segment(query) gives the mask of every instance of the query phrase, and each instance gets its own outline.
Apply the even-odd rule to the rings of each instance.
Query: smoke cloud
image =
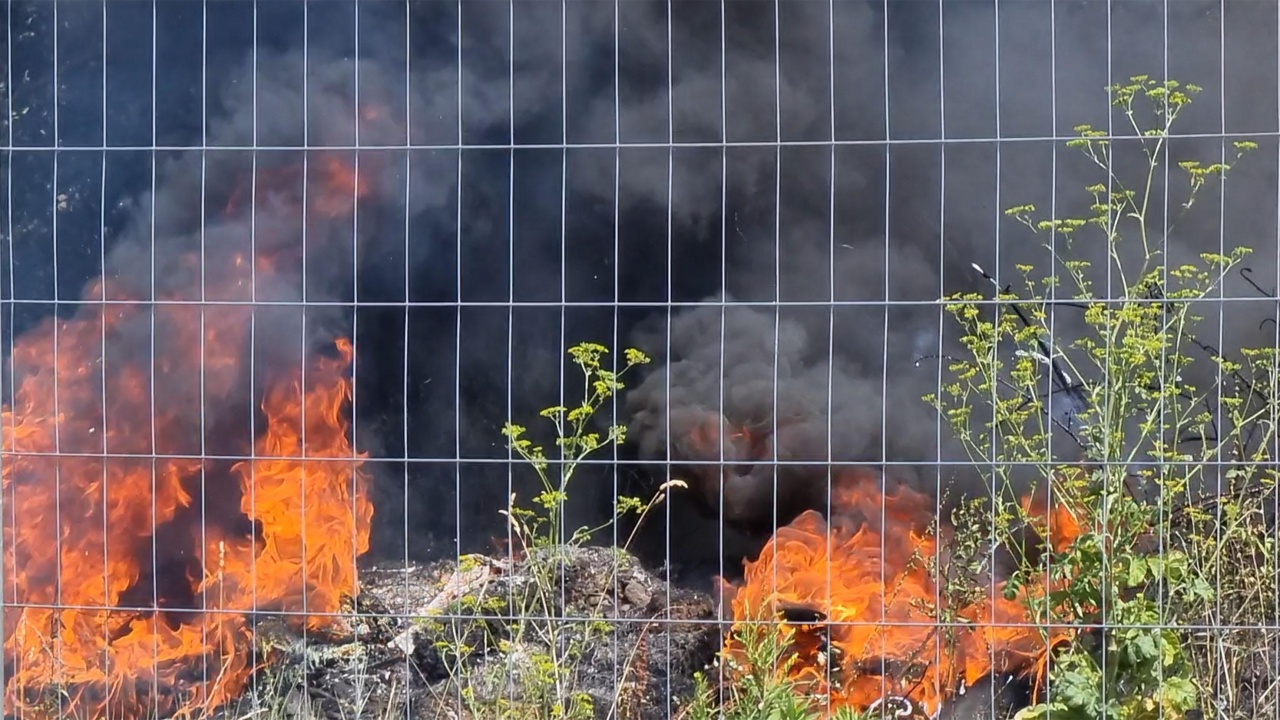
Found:
[[[20,178],[7,208],[4,297],[32,300],[73,297],[100,269],[100,244],[109,246],[108,273],[135,294],[150,298],[151,285],[196,297],[199,270],[168,263],[170,248],[225,254],[280,241],[281,271],[255,288],[257,299],[358,301],[357,307],[311,305],[304,316],[294,305],[255,309],[256,352],[297,358],[307,344],[346,329],[356,337],[356,414],[360,443],[377,456],[379,551],[396,557],[473,549],[504,532],[494,499],[528,487],[522,472],[510,469],[498,429],[509,416],[521,422],[562,398],[565,345],[583,340],[638,345],[659,360],[616,414],[634,427],[621,459],[643,460],[632,469],[594,468],[581,479],[581,517],[599,517],[618,488],[666,479],[664,463],[706,459],[688,444],[695,429],[750,426],[754,446],[735,439],[724,448],[738,478],[773,477],[764,456],[804,463],[892,463],[894,479],[934,489],[940,474],[929,462],[958,455],[920,396],[935,389],[939,368],[918,357],[955,351],[953,332],[933,300],[949,292],[990,289],[970,267],[975,262],[1006,283],[1018,262],[1048,268],[1050,253],[1001,211],[1026,202],[1065,216],[1087,206],[1081,187],[1097,180],[1086,160],[1050,140],[1083,122],[1102,127],[1124,119],[1107,105],[1104,85],[1137,73],[1162,74],[1206,87],[1179,128],[1186,133],[1272,133],[1230,179],[1225,194],[1205,193],[1168,238],[1171,263],[1227,243],[1253,246],[1254,278],[1276,286],[1276,62],[1275,8],[1264,3],[1122,1],[1108,3],[732,2],[407,3],[222,4],[207,17],[158,6],[154,29],[150,11],[111,9],[104,44],[101,12],[61,3],[56,69],[49,5],[10,4],[14,119],[5,170]],[[361,178],[373,184],[356,209],[299,242],[301,218],[268,209],[201,224],[202,208],[225,206],[256,157],[240,149],[176,152],[161,165],[156,196],[121,206],[151,182],[140,152],[66,153],[55,170],[49,143],[109,144],[213,147],[356,145],[388,146],[360,153]],[[1209,317],[1203,333],[1224,348],[1267,342],[1275,302],[1261,299]],[[1177,141],[1173,155],[1217,159],[1223,145],[1215,135]],[[6,313],[10,332],[29,326],[46,307],[23,303]],[[1064,308],[1054,314],[1060,341],[1079,331],[1079,316]],[[664,556],[679,539],[679,519],[656,523]],[[260,176],[299,150],[257,151]],[[769,518],[774,510],[743,495],[743,521]],[[779,474],[783,485],[826,474],[793,464]],[[53,243],[51,196],[78,198],[59,216]],[[1185,186],[1175,172],[1168,186],[1171,216]],[[1240,278],[1231,278],[1226,294],[1257,296]],[[1099,261],[1102,246],[1081,242],[1074,252]],[[174,402],[199,404],[194,390],[174,387]],[[782,503],[812,504],[809,490]]]
[[[749,86],[726,92],[727,114],[752,127],[739,137],[828,140],[834,123],[838,139],[884,138],[884,119],[896,144],[886,149],[788,147],[733,165],[725,182],[729,208],[699,202],[734,219],[760,205],[751,235],[734,226],[724,232],[738,259],[725,278],[726,290],[759,306],[677,309],[660,329],[636,335],[636,342],[661,354],[663,363],[628,399],[641,456],[682,463],[704,508],[752,531],[788,520],[801,509],[826,505],[827,461],[880,465],[895,480],[954,500],[987,494],[973,468],[928,465],[969,459],[920,399],[938,387],[938,365],[919,358],[961,353],[954,326],[929,301],[957,291],[992,291],[973,265],[1017,283],[1016,264],[1052,268],[1051,251],[1000,211],[1027,202],[1063,217],[1087,213],[1086,185],[1105,180],[1087,160],[1049,140],[1084,122],[1124,133],[1126,118],[1108,106],[1104,86],[1136,74],[1162,75],[1209,87],[1176,128],[1189,135],[1245,132],[1275,127],[1272,71],[1239,60],[1244,46],[1275,54],[1275,32],[1258,6],[1231,6],[1224,14],[1206,4],[1186,3],[1164,9],[1119,2],[1112,13],[1088,3],[1061,4],[1059,11],[968,3],[935,8],[901,2],[888,7],[888,20],[869,4],[842,10],[834,51],[824,40],[830,21],[825,7],[806,4],[783,11],[775,23],[771,6],[727,18],[728,68],[752,68],[742,36],[756,30],[772,41],[777,26],[780,63],[764,47]],[[1188,216],[1179,217],[1188,184],[1175,167],[1153,190],[1169,223],[1167,258],[1175,264],[1242,243],[1255,249],[1249,264],[1273,275],[1276,262],[1272,205],[1275,143],[1263,137],[1261,152],[1239,165],[1224,194],[1205,193]],[[1229,353],[1243,345],[1275,343],[1274,328],[1258,325],[1276,309],[1239,277],[1231,277],[1223,293],[1255,300],[1230,306],[1242,312],[1208,312],[1199,337]],[[676,75],[669,98],[677,106],[684,92],[704,98],[700,127],[718,129],[707,88],[720,89],[715,64],[708,72]],[[1094,263],[1096,286],[1107,288],[1105,247],[1097,237],[1057,251]],[[1224,151],[1218,138],[1176,140],[1171,158],[1217,161]],[[1058,343],[1068,343],[1084,329],[1078,309],[1054,311]],[[713,166],[687,185],[719,192],[719,168]],[[1141,156],[1133,146],[1118,149],[1119,166],[1141,171]],[[1060,432],[1055,445],[1066,457],[1079,447]],[[827,53],[836,69],[837,88],[828,96]],[[834,308],[805,308],[785,303],[848,302]],[[733,113],[733,107],[764,108],[775,112]],[[675,200],[673,219],[692,216]],[[1243,99],[1263,92],[1256,108]],[[1136,246],[1123,253],[1132,268]],[[1208,386],[1208,376],[1188,378]]]

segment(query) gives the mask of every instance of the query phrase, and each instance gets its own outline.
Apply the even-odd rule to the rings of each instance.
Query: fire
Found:
[[[365,454],[356,456],[348,442],[343,410],[349,399],[350,384],[342,375],[353,353],[346,339],[338,341],[339,358],[319,360],[313,370],[320,383],[304,394],[298,378],[269,390],[264,405],[268,417],[266,433],[256,442],[256,460],[236,464],[231,472],[238,477],[242,492],[240,507],[245,516],[258,522],[262,529],[257,543],[207,534],[205,557],[219,557],[218,566],[208,567],[200,591],[219,596],[219,607],[248,611],[265,603],[312,613],[335,613],[344,593],[353,594],[356,586],[355,558],[367,552],[373,507],[367,496],[367,477],[358,469]],[[309,627],[322,627],[329,619],[312,614],[306,616]]]
[[[848,472],[834,481],[831,524],[811,510],[777,531],[756,560],[745,564],[745,579],[741,587],[722,586],[724,597],[731,603],[736,632],[749,622],[763,622],[783,634],[790,663],[780,668],[810,696],[829,700],[828,709],[867,709],[895,698],[932,717],[946,699],[993,673],[1041,673],[1050,648],[1066,638],[1064,631],[1046,632],[1035,624],[1025,605],[1029,593],[1044,593],[1044,588],[1021,587],[1013,599],[1005,599],[1003,581],[978,600],[950,607],[932,562],[954,530],[943,528],[942,539],[926,530],[935,502],[906,488],[883,491],[878,476]],[[1057,510],[1048,518],[1054,547],[1065,547],[1080,531],[1068,511]],[[725,647],[727,658],[742,660],[741,640],[731,636]]]
[[[19,338],[13,350],[14,392],[1,417],[4,630],[5,714],[133,717],[198,714],[227,702],[243,690],[252,672],[252,612],[294,612],[311,629],[328,625],[344,597],[357,593],[356,559],[368,549],[372,512],[364,454],[356,451],[349,436],[351,343],[339,338],[330,351],[283,366],[256,367],[256,438],[244,433],[243,461],[232,462],[205,448],[206,442],[226,444],[249,426],[246,384],[254,281],[270,280],[285,260],[210,249],[206,256],[180,257],[177,270],[206,278],[208,297],[243,303],[203,306],[164,294],[154,304],[108,277],[89,284],[85,298],[128,302],[85,304],[73,318],[51,318]],[[366,192],[349,163],[325,160],[319,187],[307,197],[307,216],[323,218],[353,211],[356,196]],[[226,203],[224,213],[244,215],[240,187]],[[296,198],[288,192],[259,194],[259,204]]]

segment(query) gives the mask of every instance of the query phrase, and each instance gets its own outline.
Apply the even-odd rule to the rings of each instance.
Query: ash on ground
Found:
[[[362,574],[362,593],[337,633],[304,635],[272,619],[257,624],[256,640],[261,666],[244,698],[224,713],[226,718],[447,718],[542,717],[553,703],[574,704],[580,717],[643,720],[672,717],[694,690],[694,674],[712,664],[722,638],[711,596],[670,585],[642,567],[630,554],[604,547],[551,550],[516,562],[479,556],[415,567],[373,567]]]

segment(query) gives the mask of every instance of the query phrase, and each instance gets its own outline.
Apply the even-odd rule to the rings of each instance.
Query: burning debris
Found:
[[[1047,639],[1027,609],[1028,596],[1043,597],[1046,588],[1026,586],[1007,596],[1003,581],[990,586],[986,597],[957,606],[950,600],[944,572],[936,563],[953,528],[931,533],[928,520],[935,501],[903,487],[882,494],[870,473],[839,476],[833,489],[832,522],[809,510],[776,533],[755,561],[748,562],[742,585],[722,584],[722,594],[736,624],[780,621],[791,627],[789,652],[796,661],[787,674],[808,695],[829,700],[830,708],[868,709],[893,702],[934,717],[946,704],[993,675],[1042,675],[1050,649],[1067,636],[1065,630],[1050,631]],[[724,649],[730,657],[742,655],[741,642],[731,636]],[[1057,522],[1055,544],[1069,540],[1060,533],[1077,531],[1072,525]]]
[[[698,308],[673,321],[671,355],[665,368],[647,378],[630,396],[643,455],[668,459],[687,474],[704,509],[714,515],[723,507],[725,522],[753,531],[778,524],[759,556],[747,562],[742,583],[720,582],[724,616],[736,625],[723,650],[741,666],[746,656],[739,632],[746,623],[767,623],[785,637],[792,664],[785,675],[808,697],[828,699],[830,710],[884,708],[934,717],[971,687],[1018,675],[1034,686],[1045,672],[1049,650],[1067,637],[1065,630],[1045,632],[1026,607],[1052,589],[1026,582],[1008,591],[997,569],[987,569],[987,581],[962,583],[976,593],[957,593],[948,560],[957,530],[944,522],[945,509],[911,473],[913,429],[892,424],[918,421],[909,411],[891,413],[878,378],[868,378],[853,363],[813,354],[803,325],[743,307]],[[1067,511],[1049,508],[1029,494],[1023,506],[1033,520],[1029,529],[1059,549],[1080,532]],[[884,473],[877,468],[881,459],[899,460]]]
[[[355,590],[354,558],[367,549],[370,512],[361,460],[348,443],[342,409],[350,386],[343,374],[350,358],[350,344],[339,340],[339,358],[313,361],[305,393],[297,377],[282,377],[262,401],[268,424],[255,445],[255,459],[226,467],[220,483],[238,483],[242,517],[253,524],[250,534],[232,517],[200,524],[200,463],[184,459],[146,458],[151,438],[114,433],[111,422],[118,414],[124,426],[146,414],[150,401],[136,367],[107,378],[108,419],[86,407],[102,396],[99,364],[79,355],[100,350],[99,339],[115,329],[92,318],[78,318],[24,337],[16,363],[27,373],[18,389],[19,409],[5,411],[4,422],[15,431],[5,446],[4,493],[15,514],[5,517],[5,575],[13,580],[13,603],[22,609],[5,615],[5,651],[14,671],[7,677],[6,702],[10,711],[36,711],[52,702],[86,713],[139,717],[156,707],[162,712],[219,705],[239,694],[251,669],[246,644],[253,609],[334,613],[341,595]],[[66,348],[54,364],[39,354],[46,334],[58,334]],[[159,455],[172,452],[163,429],[182,425],[160,412],[155,443]],[[317,614],[305,620],[313,628],[327,624]],[[112,456],[90,451],[104,441]],[[55,397],[63,402],[61,414],[54,410]]]
[[[364,453],[352,445],[350,421],[352,343],[324,310],[302,312],[302,297],[331,295],[353,255],[353,217],[359,200],[384,193],[385,168],[376,159],[358,166],[348,153],[192,156],[171,166],[104,262],[106,274],[88,285],[75,316],[51,318],[17,338],[12,355],[14,393],[3,409],[3,530],[5,710],[12,713],[57,712],[126,718],[208,711],[238,696],[255,668],[250,635],[265,613],[285,613],[293,626],[315,630],[331,626],[345,598],[357,594],[356,560],[368,550],[372,508]],[[344,141],[357,122],[373,137],[391,140],[399,130],[378,110],[397,97],[372,81],[362,116],[333,113],[305,128],[301,91],[288,83],[289,71],[304,67],[292,56],[264,76],[257,92],[276,99],[296,97],[259,123],[252,98],[231,96],[235,111],[214,137],[233,142],[256,125],[260,142],[281,145]],[[312,110],[351,102],[344,82],[356,65],[341,62],[313,73]]]

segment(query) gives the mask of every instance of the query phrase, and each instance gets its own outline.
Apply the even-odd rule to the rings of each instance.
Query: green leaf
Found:
[[[1142,631],[1125,645],[1131,664],[1139,665],[1156,659],[1159,653],[1156,643],[1154,633]]]
[[[1078,671],[1068,671],[1058,678],[1055,686],[1059,694],[1059,700],[1067,706],[1080,711],[1091,711],[1099,707],[1100,701],[1099,687],[1091,678]]]
[[[1024,708],[1018,711],[1014,716],[1014,720],[1035,720],[1039,718],[1045,717],[1049,714],[1050,708],[1047,704],[1042,703],[1036,705]]]
[[[1148,568],[1146,558],[1136,555],[1130,557],[1128,563],[1128,570],[1126,578],[1127,585],[1130,587],[1139,587],[1145,580]]]
[[[1176,676],[1172,677],[1166,677],[1160,686],[1159,693],[1162,703],[1167,710],[1179,714],[1195,709],[1198,703],[1198,694],[1195,685],[1187,678]]]

